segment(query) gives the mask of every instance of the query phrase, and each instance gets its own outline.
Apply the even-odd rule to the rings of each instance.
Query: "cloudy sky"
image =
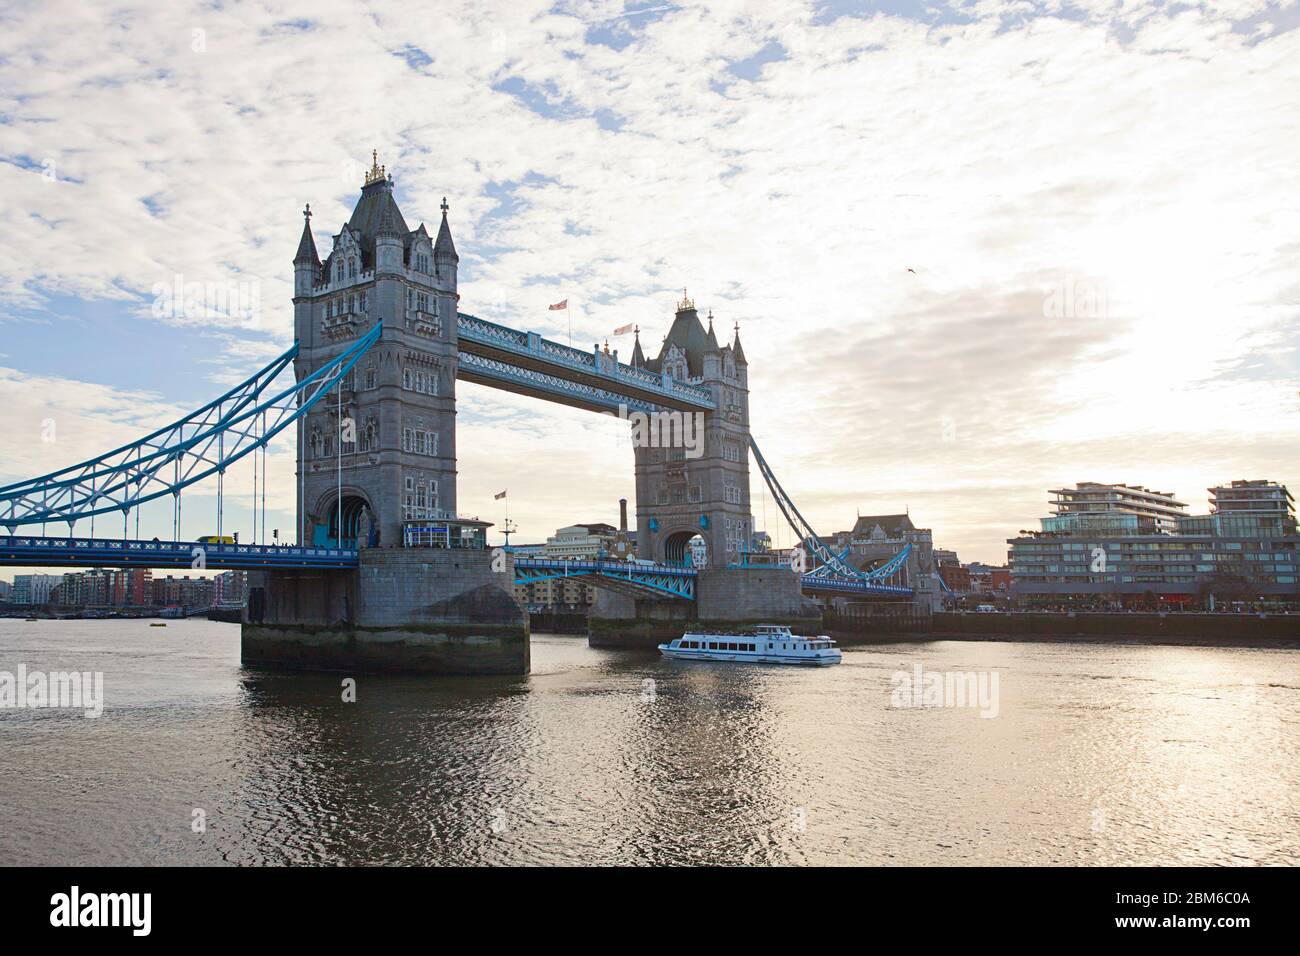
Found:
[[[1004,561],[1007,539],[1046,513],[1046,489],[1083,480],[1136,482],[1174,493],[1204,512],[1207,485],[1247,476],[1300,484],[1300,357],[1300,6],[1285,2],[801,2],[437,4],[416,15],[410,3],[5,3],[0,19],[0,482],[29,477],[124,443],[211,399],[291,343],[291,263],[308,201],[322,254],[353,207],[373,147],[392,173],[407,222],[433,224],[445,194],[458,247],[463,310],[565,339],[565,316],[544,307],[567,296],[574,343],[587,346],[632,321],[655,353],[682,286],[727,329],[738,321],[750,363],[753,434],[807,517],[827,534],[865,514],[904,511],[965,559]],[[616,520],[618,497],[633,495],[631,450],[608,419],[462,383],[459,387],[460,511],[499,521],[501,487],[527,541],[574,521]],[[241,287],[259,306],[249,317],[156,314],[154,288],[177,278]],[[271,526],[293,527],[292,443],[271,455]],[[248,525],[252,467],[228,479],[227,527]],[[186,494],[187,534],[205,533],[212,500]],[[754,516],[776,534],[775,511],[753,470]],[[147,512],[142,530],[170,534],[170,505]]]

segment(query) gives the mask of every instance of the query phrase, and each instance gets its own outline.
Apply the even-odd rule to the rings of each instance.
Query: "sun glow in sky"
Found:
[[[552,337],[586,347],[633,321],[654,355],[682,286],[729,331],[738,322],[750,364],[752,431],[806,517],[824,534],[849,527],[855,515],[904,511],[965,560],[1004,561],[1007,538],[1046,514],[1046,489],[1085,480],[1135,482],[1168,491],[1204,512],[1207,486],[1242,477],[1297,483],[1300,220],[1300,5],[1291,2],[803,3],[443,3],[417,14],[408,3],[7,3],[0,20],[0,402],[0,482],[34,476],[131,440],[216,396],[291,343],[291,263],[307,201],[322,255],[354,205],[373,147],[393,174],[407,223],[434,225],[445,194],[459,254],[462,310]],[[460,510],[500,522],[493,493],[506,486],[519,540],[538,540],[573,521],[617,521],[617,498],[633,496],[631,450],[611,419],[461,383],[457,389]],[[155,314],[153,289],[176,278],[256,289],[258,318]],[[271,526],[293,527],[292,439],[271,455]],[[251,470],[226,484],[236,501],[251,494]],[[755,516],[763,526],[762,479],[751,469]],[[196,492],[186,503],[197,535],[205,506]],[[151,533],[170,532],[170,508],[159,505]],[[570,315],[545,309],[568,297]]]

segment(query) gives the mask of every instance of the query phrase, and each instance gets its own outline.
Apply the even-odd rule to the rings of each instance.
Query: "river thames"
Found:
[[[343,702],[342,675],[250,672],[239,667],[239,626],[201,621],[23,621],[0,620],[0,670],[103,672],[103,715],[93,719],[71,709],[0,709],[0,862],[13,864],[829,864],[940,865],[1295,864],[1300,844],[1300,652],[1288,650],[1088,644],[938,642],[846,648],[842,665],[824,669],[667,662],[650,653],[590,649],[582,637],[533,635],[530,677],[473,679],[358,676],[355,703]],[[913,674],[918,664],[927,672],[996,674],[996,714],[970,706],[899,707],[897,672]]]

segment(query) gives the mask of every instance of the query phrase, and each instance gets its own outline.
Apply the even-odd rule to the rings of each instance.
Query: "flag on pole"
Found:
[[[504,490],[494,496],[494,500],[499,500],[504,498],[507,496],[507,492],[508,491]]]
[[[567,309],[567,298],[557,303],[548,306],[548,310],[553,311]]]
[[[625,334],[633,330],[635,323],[629,323],[614,330],[613,334],[614,336]]]

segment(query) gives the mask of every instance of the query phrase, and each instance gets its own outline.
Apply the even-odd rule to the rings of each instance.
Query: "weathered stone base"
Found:
[[[250,575],[250,600],[242,631],[241,653],[244,665],[323,670],[471,675],[482,674],[527,674],[530,663],[528,618],[511,594],[512,576],[491,569],[489,552],[389,549],[363,549],[358,571],[304,572],[262,572]]]
[[[701,571],[697,581],[697,601],[691,602],[636,599],[599,588],[589,618],[589,643],[592,647],[653,649],[693,628],[721,631],[749,630],[758,624],[784,624],[798,634],[821,634],[822,618],[820,605],[801,594],[798,576],[785,569],[716,569]]]
[[[472,675],[495,674],[514,675],[527,673],[529,660],[527,629],[446,625],[437,629],[431,627],[379,628],[296,625],[269,626],[245,623],[242,634],[242,662],[246,666],[353,672],[385,672]]]
[[[653,649],[659,644],[680,636],[683,631],[695,624],[695,602],[639,599],[597,587],[595,594],[595,601],[588,615],[588,640],[591,647]]]

